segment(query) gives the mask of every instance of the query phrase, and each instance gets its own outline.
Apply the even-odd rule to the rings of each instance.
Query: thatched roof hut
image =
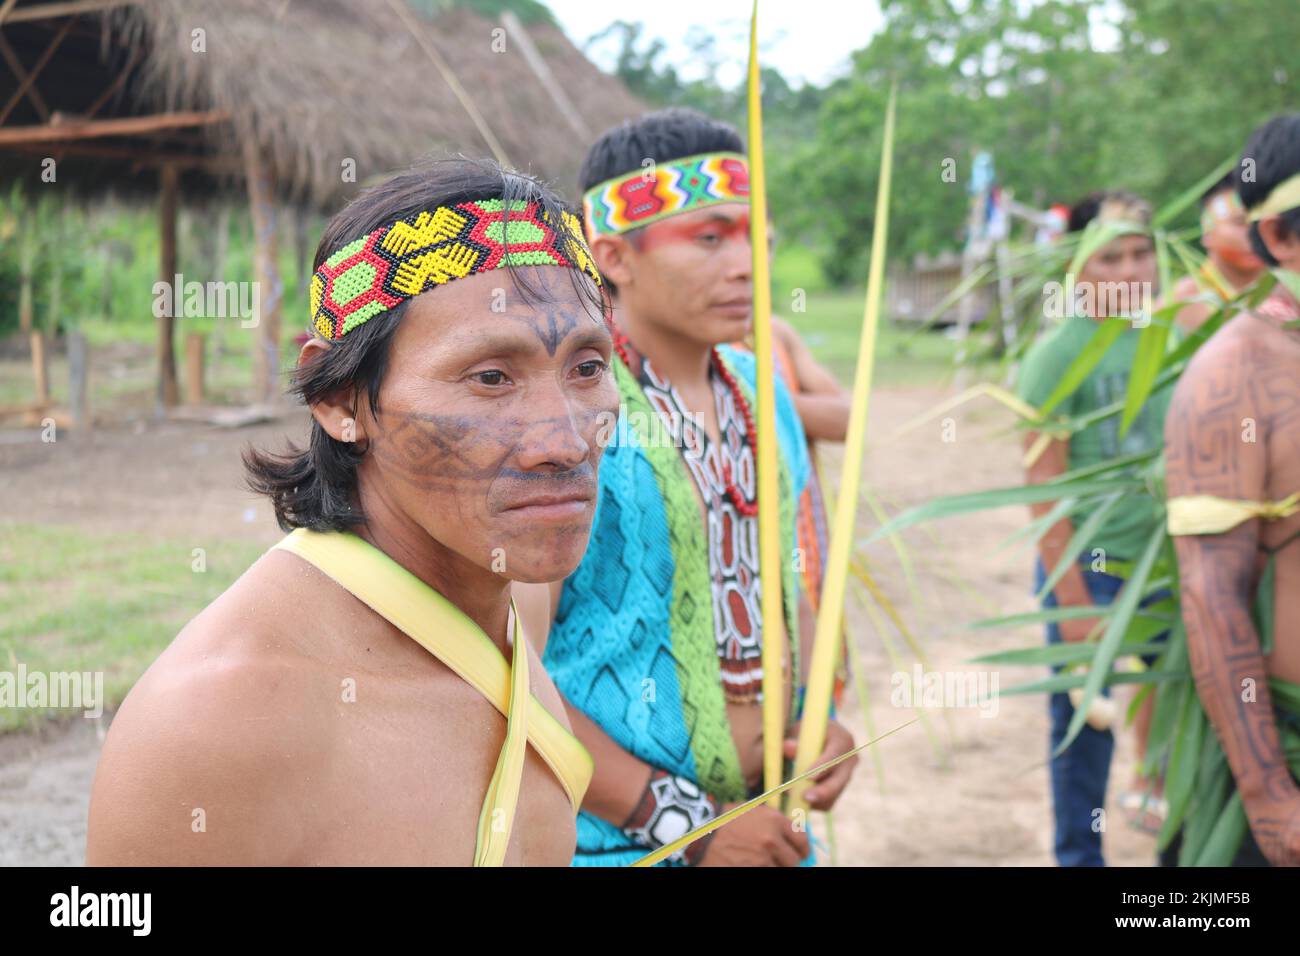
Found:
[[[243,176],[242,146],[254,142],[272,172],[278,194],[329,206],[355,188],[343,175],[344,160],[354,160],[359,183],[434,155],[492,155],[483,136],[435,64],[439,56],[467,93],[514,167],[539,174],[572,196],[576,170],[590,137],[645,108],[615,79],[601,72],[546,18],[525,24],[522,35],[447,0],[414,0],[401,16],[388,0],[84,0],[70,3],[0,0],[0,27],[10,52],[34,79],[31,89],[0,96],[0,112],[14,99],[8,114],[0,117],[0,174],[36,176],[31,154],[62,156],[59,179],[79,188],[156,186],[156,178],[141,178],[142,168],[173,160],[184,169],[226,178]],[[0,75],[19,77],[9,56]],[[154,125],[121,121],[154,116]]]
[[[505,164],[538,175],[576,199],[576,171],[594,135],[645,109],[617,80],[599,71],[566,38],[543,7],[516,0],[500,0],[500,10],[519,9],[529,23],[508,12],[493,20],[458,6],[458,0],[0,0],[0,181],[57,182],[62,191],[160,196],[162,241],[159,277],[170,283],[176,267],[175,215],[181,200],[246,193],[252,214],[261,315],[256,394],[270,402],[277,393],[280,281],[276,265],[276,206],[285,200],[331,210],[367,182],[431,158],[450,155],[495,156]],[[171,316],[159,319],[159,410],[178,402]]]

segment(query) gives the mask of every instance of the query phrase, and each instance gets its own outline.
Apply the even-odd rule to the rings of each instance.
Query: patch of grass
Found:
[[[153,354],[158,329],[152,321],[129,322],[87,319],[79,324],[90,348],[89,402],[92,413],[109,413],[122,405],[151,406],[156,390],[156,363]],[[225,319],[223,351],[219,359],[215,353],[216,319],[189,316],[177,322],[174,339],[177,371],[184,395],[185,358],[183,341],[188,332],[200,332],[206,335],[205,399],[215,404],[234,404],[250,401],[254,386],[253,352],[257,342],[257,330],[240,328],[239,319]],[[29,359],[0,361],[0,405],[33,402],[35,390]],[[57,406],[67,403],[70,388],[68,363],[65,353],[50,354],[48,364],[51,398]],[[282,329],[280,360],[283,384],[297,359],[298,347],[293,340],[301,331],[300,323],[286,323]],[[122,345],[130,345],[127,356],[123,356]],[[124,366],[123,375],[114,374],[118,366]]]
[[[792,298],[774,299],[773,309],[799,332],[814,353],[847,387],[851,387],[856,368],[865,299],[864,290],[836,290],[807,293],[804,312],[794,311]],[[937,329],[919,330],[912,326],[897,325],[882,320],[878,333],[874,382],[878,384],[943,384],[954,372],[958,343]]]
[[[196,572],[191,542],[115,534],[92,534],[70,527],[0,524],[0,670],[15,672],[20,661],[31,672],[103,672],[106,708],[116,707],[142,673],[187,622],[231,584],[263,552],[261,546],[241,541],[216,541],[204,549],[205,572]],[[41,721],[68,715],[69,711],[43,710],[0,708],[0,732],[32,727]]]
[[[798,287],[809,292],[819,292],[827,290],[827,283],[817,253],[808,246],[778,242],[772,260],[772,273],[774,301],[789,301],[789,293]]]

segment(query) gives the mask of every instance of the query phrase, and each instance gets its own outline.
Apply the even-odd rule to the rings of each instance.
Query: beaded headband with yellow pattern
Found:
[[[563,266],[580,270],[599,285],[601,281],[584,240],[577,217],[566,212],[558,226],[534,202],[512,201],[508,215],[500,198],[466,202],[423,211],[380,228],[345,245],[329,257],[313,275],[310,288],[311,325],[318,336],[336,341],[368,320],[429,289],[460,278],[507,267],[538,265]]]
[[[670,216],[725,202],[749,202],[749,177],[746,159],[743,155],[729,152],[716,152],[666,161],[610,179],[586,191],[583,202],[588,237],[621,234]]]

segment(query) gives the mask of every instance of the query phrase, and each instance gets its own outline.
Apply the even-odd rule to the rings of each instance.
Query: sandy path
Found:
[[[834,815],[840,863],[882,865],[1051,865],[1045,698],[1034,696],[1002,700],[995,716],[983,717],[977,708],[927,712],[937,740],[932,742],[919,722],[878,745],[884,786],[877,782],[872,761],[865,759]],[[276,444],[283,433],[301,434],[303,418],[296,415],[280,422],[232,432],[181,424],[97,431],[90,439],[62,439],[51,446],[9,435],[0,444],[0,470],[6,477],[7,502],[22,502],[21,515],[6,507],[5,519],[70,525],[97,531],[131,531],[193,538],[197,547],[214,534],[270,544],[279,537],[268,507],[243,490],[237,452],[247,442]],[[979,617],[1031,610],[1028,552],[995,546],[1026,520],[1020,508],[954,519],[931,529],[944,542],[937,548],[925,530],[908,532],[923,605],[917,608],[888,544],[871,547],[872,570],[921,640],[932,671],[978,670],[967,661],[977,654],[1033,644],[1042,637],[1034,628],[997,632],[968,630],[964,624]],[[938,495],[1008,485],[1019,480],[1017,442],[1002,411],[982,405],[954,414],[955,441],[945,441],[939,421],[890,442],[884,440],[904,422],[945,397],[939,388],[878,389],[873,398],[871,443],[866,470],[866,483],[890,505],[907,506]],[[106,719],[78,719],[34,733],[0,737],[0,864],[68,864],[82,861],[87,799]],[[910,719],[916,711],[890,706],[891,675],[896,669],[854,598],[848,620],[863,661],[872,717],[878,734]],[[1154,840],[1129,829],[1112,807],[1106,836],[1108,859],[1114,864],[1147,865],[1153,857]],[[1133,749],[1127,733],[1121,736],[1110,792],[1111,803],[1128,774]],[[998,674],[1002,688],[1040,675],[1041,671],[1017,669]],[[863,733],[862,715],[850,696],[844,719],[856,735]],[[839,455],[826,453],[824,474],[838,474]],[[903,669],[911,670],[914,658],[902,648]]]

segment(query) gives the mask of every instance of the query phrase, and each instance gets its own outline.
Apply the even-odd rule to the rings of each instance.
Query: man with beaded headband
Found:
[[[525,635],[511,599],[511,581],[549,582],[573,571],[586,548],[596,503],[599,432],[616,418],[618,399],[599,283],[577,219],[541,184],[492,164],[454,160],[396,177],[363,193],[329,222],[318,247],[311,287],[311,338],[300,353],[293,387],[310,408],[310,443],[279,456],[249,449],[245,457],[251,488],[269,496],[286,537],[188,625],[134,687],[113,722],[98,769],[90,807],[87,858],[91,864],[566,864],[575,846],[574,818],[591,774],[591,757],[571,733],[561,700]]]
[[[1251,247],[1247,216],[1236,191],[1240,171],[1234,167],[1205,191],[1201,198],[1201,237],[1207,256],[1197,276],[1188,275],[1179,280],[1172,292],[1172,300],[1188,302],[1176,315],[1177,325],[1184,330],[1193,332],[1215,313],[1214,294],[1223,299],[1232,298],[1255,281],[1264,270],[1264,264]]]
[[[1199,696],[1222,745],[1248,826],[1234,865],[1300,865],[1300,787],[1286,761],[1300,735],[1300,529],[1300,113],[1276,117],[1255,130],[1243,153],[1236,194],[1245,210],[1252,249],[1272,269],[1277,282],[1265,300],[1229,320],[1199,349],[1177,384],[1166,429],[1167,526],[1176,546],[1188,650]],[[1164,859],[1177,859],[1176,840]]]
[[[794,508],[810,471],[803,432],[788,391],[777,382],[784,621],[760,619],[754,419],[755,360],[722,344],[739,340],[753,321],[747,166],[736,130],[692,111],[668,109],[606,132],[592,147],[580,173],[587,239],[612,297],[611,322],[623,416],[606,451],[592,545],[575,573],[527,599],[541,620],[553,619],[543,659],[565,698],[576,734],[593,754],[596,771],[578,822],[577,865],[626,865],[756,792],[762,778],[762,641],[781,641],[784,659],[783,701],[787,757],[792,755],[813,621],[798,579]],[[671,863],[714,865],[795,865],[811,859],[809,835],[771,807],[760,807],[683,851]],[[848,781],[852,759],[827,772],[807,794],[810,807],[828,810]],[[852,737],[832,721],[822,761],[851,749]]]

